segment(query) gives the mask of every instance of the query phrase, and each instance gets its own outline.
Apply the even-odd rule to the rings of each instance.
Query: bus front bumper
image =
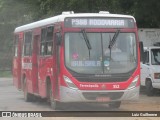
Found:
[[[103,91],[97,90],[98,91],[92,90],[94,91],[88,90],[89,91],[85,90],[77,90],[66,87],[61,86],[60,89],[60,102],[101,102],[99,101],[101,98],[105,100],[101,100],[104,102],[117,101],[132,100],[135,101],[133,100],[138,100],[139,96],[139,91],[140,87],[136,87],[132,89],[128,90],[127,89],[125,90],[107,90]],[[109,101],[106,100],[109,99]]]

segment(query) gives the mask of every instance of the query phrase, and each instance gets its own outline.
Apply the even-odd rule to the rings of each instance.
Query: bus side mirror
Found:
[[[62,37],[61,33],[59,32],[57,33],[56,34],[56,43],[57,45],[61,45]]]
[[[143,46],[143,42],[141,41],[139,42],[140,54],[140,61],[144,63],[145,61],[144,50]]]

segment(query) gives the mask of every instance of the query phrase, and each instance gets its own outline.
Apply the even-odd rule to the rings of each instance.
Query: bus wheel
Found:
[[[119,108],[121,104],[121,101],[117,101],[109,103],[109,108]]]
[[[28,102],[32,101],[32,95],[28,93],[27,85],[26,80],[26,78],[24,78],[24,83],[23,87],[24,97],[25,101]]]
[[[152,82],[149,80],[147,80],[146,83],[146,92],[147,96],[153,96],[154,90],[153,85],[152,87]]]
[[[50,104],[52,109],[56,110],[58,105],[56,100],[54,98],[52,88],[50,84],[49,91],[49,98]]]

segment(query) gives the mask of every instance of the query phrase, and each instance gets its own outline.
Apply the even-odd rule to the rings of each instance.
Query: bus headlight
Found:
[[[64,76],[63,75],[64,80],[68,86],[70,88],[74,89],[78,89],[76,86],[68,77]]]
[[[139,79],[139,75],[137,76],[136,76],[130,85],[129,84],[128,90],[130,89],[134,89],[132,88],[136,87],[136,85]]]

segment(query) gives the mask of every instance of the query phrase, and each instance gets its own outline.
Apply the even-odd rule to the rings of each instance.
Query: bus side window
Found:
[[[43,28],[41,31],[41,36],[40,49],[40,55],[43,55],[41,56],[45,55],[46,51],[45,49],[46,47],[45,43],[46,39],[45,41],[46,37],[46,32],[47,34],[46,29],[47,28]]]
[[[32,42],[32,32],[30,31],[25,33],[24,44],[24,48],[23,55],[26,56],[31,56],[32,50],[31,46]]]
[[[53,31],[54,27],[53,26],[49,26],[47,29],[47,33],[46,46],[46,55],[52,55],[53,51]]]
[[[52,55],[53,51],[53,31],[54,27],[52,26],[48,26],[50,27],[44,28],[42,29],[41,36],[41,45],[40,48],[41,46],[40,51],[40,55]]]
[[[18,42],[19,38],[18,40],[19,36],[17,35],[15,35],[14,42],[14,56],[17,57],[18,55]]]

